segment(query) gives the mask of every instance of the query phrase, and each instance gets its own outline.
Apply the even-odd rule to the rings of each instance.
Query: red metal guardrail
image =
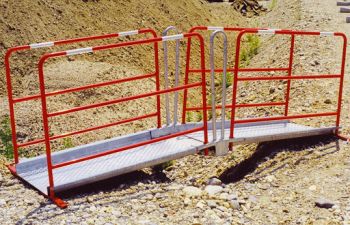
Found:
[[[191,28],[189,32],[204,31],[216,31],[218,30],[226,32],[240,32],[244,30],[256,29],[258,28],[253,28],[231,27],[222,27],[200,26],[196,26],[192,28]],[[186,60],[185,83],[188,82],[190,73],[198,73],[201,71],[198,69],[194,69],[190,67],[191,56],[191,39],[187,44]],[[196,111],[200,110],[200,107],[188,107],[187,104],[187,98],[188,92],[186,89],[184,92],[183,110],[182,113],[182,124],[186,123],[186,112],[191,111]],[[286,71],[290,68],[268,68],[270,69],[266,69],[266,71]],[[254,72],[257,70],[255,69],[241,69],[243,71],[250,72]],[[227,72],[234,72],[234,68],[229,68],[228,67]],[[214,72],[223,72],[223,69],[215,69]],[[279,105],[278,103],[277,103],[272,103],[268,106]],[[250,107],[248,106],[238,105],[235,107]],[[206,73],[210,73],[210,69],[205,69]],[[232,105],[227,105],[226,108],[232,108]],[[221,108],[221,106],[217,106],[217,110]],[[269,29],[263,28],[260,29],[263,30],[267,30]],[[253,107],[254,105],[250,106]]]
[[[347,38],[345,34],[337,32],[316,32],[298,31],[276,30],[261,30],[257,29],[251,30],[252,29],[242,31],[238,34],[236,42],[236,47],[233,83],[233,95],[231,107],[232,108],[231,115],[230,138],[234,138],[234,125],[241,123],[249,123],[265,121],[282,120],[308,118],[316,117],[335,116],[336,118],[336,135],[343,139],[348,139],[338,134],[339,130],[342,102],[343,87],[345,71],[345,66],[347,43]],[[286,68],[281,68],[278,70],[284,70],[288,71],[288,76],[269,77],[265,76],[255,77],[239,77],[239,72],[262,72],[271,71],[270,68],[240,69],[240,54],[242,37],[246,34],[257,34],[280,35],[291,35],[291,42],[289,62],[289,66]],[[341,70],[339,74],[304,75],[293,75],[292,71],[293,67],[295,36],[328,36],[341,37],[343,41]],[[337,107],[337,111],[333,112],[320,113],[289,115],[289,106],[291,82],[293,80],[305,80],[307,79],[339,79],[339,89]],[[262,81],[270,81],[272,80],[287,80],[287,89],[285,95],[285,102],[275,103],[265,103],[249,104],[237,105],[237,91],[239,82]],[[256,118],[236,120],[236,108],[243,107],[255,107],[274,106],[272,105],[281,106],[285,106],[285,111],[283,116],[264,118]]]
[[[49,197],[58,205],[63,204],[60,200],[55,197],[54,188],[54,184],[53,169],[55,169],[92,159],[138,147],[194,132],[203,131],[204,135],[204,144],[208,143],[208,139],[206,95],[205,61],[204,48],[204,41],[201,35],[197,33],[189,33],[149,39],[100,46],[77,49],[46,54],[42,56],[38,64],[40,87],[40,94],[42,105],[44,136],[46,151],[49,182]],[[47,107],[47,97],[83,90],[90,88],[92,86],[84,86],[73,89],[62,90],[51,93],[46,93],[44,77],[44,65],[46,61],[52,58],[88,53],[105,50],[110,50],[118,48],[125,47],[148,44],[152,44],[164,41],[178,40],[184,38],[188,39],[193,38],[197,38],[200,44],[201,64],[202,71],[201,82],[189,83],[175,87],[122,98],[92,104],[55,112],[48,112]],[[51,145],[50,141],[59,138],[99,129],[109,126],[121,124],[146,118],[160,115],[160,105],[157,103],[157,112],[116,122],[98,127],[93,127],[57,136],[50,136],[49,118],[58,116],[62,116],[70,113],[129,101],[153,96],[158,98],[163,94],[185,90],[192,88],[201,88],[202,96],[203,126],[196,128],[149,140],[96,154],[60,163],[53,165],[51,158]],[[109,84],[113,84],[147,78],[151,76],[147,74],[141,76],[117,80]],[[94,87],[98,87],[105,86],[105,83],[94,84]],[[159,73],[154,74],[159,80]],[[158,120],[158,127],[161,125]],[[160,66],[156,63],[156,67]],[[155,70],[159,71],[159,67]],[[156,62],[159,62],[157,57]]]
[[[40,101],[41,96],[40,94],[16,98],[13,95],[13,89],[11,75],[11,71],[10,58],[15,52],[31,50],[41,48],[45,48],[55,46],[64,45],[82,42],[114,38],[140,34],[150,34],[153,38],[158,37],[156,33],[153,29],[145,28],[146,29],[135,30],[116,33],[94,36],[83,37],[71,39],[62,40],[50,42],[46,42],[33,44],[14,47],[7,50],[5,57],[6,78],[7,84],[7,89],[9,105],[10,118],[10,122],[12,134],[12,139],[14,155],[14,161],[16,165],[19,161],[19,156],[18,149],[22,147],[26,147],[32,145],[42,143],[46,140],[44,138],[38,139],[23,143],[18,143],[17,138],[16,127],[15,108],[15,104],[17,103],[35,100],[39,99]],[[157,69],[158,61],[158,43],[154,43],[155,64]],[[155,71],[153,74],[146,75],[150,77],[154,76],[157,77],[156,84],[156,89],[159,90],[160,86],[159,80],[157,74],[160,71]],[[72,92],[77,91],[83,89],[75,88],[70,89],[65,92]],[[116,83],[116,81],[101,83],[103,85],[108,85]],[[52,93],[47,93],[48,96],[56,95],[62,92],[54,92]],[[160,114],[158,114],[158,125],[160,128]],[[96,85],[89,85],[85,87],[93,88],[97,86]],[[65,135],[61,135],[56,137],[56,139],[65,137]],[[158,104],[160,107],[160,98],[157,98]]]
[[[231,114],[230,138],[234,138],[234,124],[243,123],[260,122],[264,121],[279,120],[305,118],[327,116],[336,116],[336,126],[339,127],[340,123],[341,105],[345,68],[345,64],[347,43],[347,39],[346,35],[342,33],[324,32],[318,32],[296,31],[272,29],[244,28],[218,27],[213,27],[200,26],[191,28],[191,32],[198,30],[221,30],[227,32],[239,32],[236,41],[235,66],[226,70],[230,72],[234,73],[233,80],[233,95],[232,104],[227,105],[224,107],[232,109]],[[340,74],[308,75],[302,75],[296,76],[292,74],[293,66],[295,39],[296,35],[327,36],[335,36],[342,37],[344,42],[343,44],[342,61]],[[303,115],[294,115],[292,116],[288,114],[290,97],[291,80],[314,79],[340,79],[337,112],[318,113]],[[245,33],[258,34],[282,34],[291,36],[291,41],[289,57],[289,66],[282,68],[239,68],[240,57],[240,49],[242,37]],[[237,86],[239,81],[257,81],[259,80],[287,80],[287,85],[284,102],[273,102],[242,104],[237,104],[236,100],[237,96]],[[268,118],[258,118],[252,119],[236,120],[236,108],[261,107],[270,107],[273,106],[285,106],[284,116]],[[273,71],[284,71],[288,73],[288,76],[268,77],[256,77],[242,78],[238,77],[238,73],[251,72],[270,72]],[[197,73],[201,70],[191,68],[190,63],[191,43],[189,39],[187,47],[185,82],[186,84],[190,73]],[[182,123],[186,123],[186,111],[196,111],[200,110],[200,107],[187,107],[187,89],[184,93],[183,112]],[[348,140],[348,138],[339,134],[337,129],[337,136],[344,140]],[[223,72],[223,69],[215,69],[215,72]],[[205,69],[206,73],[210,73],[210,69]],[[215,108],[221,109],[222,105]]]

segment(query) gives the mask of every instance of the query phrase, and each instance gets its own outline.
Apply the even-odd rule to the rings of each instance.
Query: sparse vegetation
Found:
[[[165,162],[161,164],[155,166],[154,165],[153,170],[156,171],[170,170],[170,168],[174,165],[176,161],[175,160],[171,160],[166,162]]]
[[[10,125],[10,120],[8,116],[1,120],[0,135],[0,141],[1,139],[0,148],[0,155],[4,155],[7,159],[12,159],[13,157],[13,146],[11,141],[12,139],[12,137]]]
[[[194,113],[190,111],[188,112],[186,112],[186,122],[193,122],[194,120]]]
[[[277,4],[277,0],[273,0],[270,2],[269,9],[272,10],[276,7]]]
[[[245,67],[249,65],[250,63],[251,58],[255,56],[258,52],[258,50],[261,44],[259,36],[252,34],[248,34],[243,42],[244,44],[244,46],[241,51],[240,58],[240,67]]]
[[[227,72],[226,77],[226,88],[230,87],[231,85],[232,87],[233,77],[233,73],[229,72]]]
[[[71,138],[64,138],[63,141],[63,149],[66,149],[74,147],[74,146],[73,142]]]

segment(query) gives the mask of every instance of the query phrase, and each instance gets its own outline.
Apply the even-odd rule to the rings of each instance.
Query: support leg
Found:
[[[68,207],[68,203],[64,201],[60,198],[58,198],[55,194],[54,190],[52,188],[48,188],[48,195],[51,201],[55,204],[60,208],[63,209]]]

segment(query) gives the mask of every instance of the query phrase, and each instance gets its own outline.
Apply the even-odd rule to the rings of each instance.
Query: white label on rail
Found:
[[[266,30],[278,31],[281,31],[281,29],[275,28],[270,28]]]
[[[174,35],[166,36],[162,37],[162,41],[168,41],[181,39],[185,36],[182,34],[176,34],[178,35]]]
[[[139,33],[139,31],[137,30],[133,30],[131,31],[119,32],[118,34],[120,37],[127,36],[135,35]]]
[[[68,56],[73,55],[88,53],[94,52],[93,51],[92,47],[86,47],[88,48],[83,48],[71,50],[66,51],[66,53]]]
[[[258,30],[258,34],[275,34],[276,30],[272,29],[267,29],[269,30]]]
[[[224,31],[224,27],[217,27],[209,26],[208,25],[207,30],[216,31]]]
[[[320,32],[320,36],[334,36],[334,32]]]
[[[31,49],[42,48],[46,47],[50,47],[54,46],[54,42],[45,42],[41,43],[37,43],[31,44],[29,45]]]

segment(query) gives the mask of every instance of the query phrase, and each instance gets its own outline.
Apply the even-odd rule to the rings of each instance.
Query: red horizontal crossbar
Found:
[[[47,114],[48,117],[53,117],[61,115],[79,111],[84,110],[101,107],[113,104],[129,101],[138,99],[143,98],[160,95],[163,94],[172,92],[200,86],[202,85],[202,82],[198,82],[196,83],[190,84],[164,90],[157,91],[149,93],[132,96],[119,99],[112,100],[100,103],[93,104],[85,106],[77,107],[70,109]]]
[[[137,80],[149,78],[156,76],[155,72],[151,74],[148,74],[135,76],[111,81],[94,84],[72,88],[67,89],[63,90],[56,91],[44,94],[48,97],[51,96],[52,96],[69,93],[74,92],[82,91],[88,89],[89,89],[106,86],[116,84]],[[40,98],[42,96],[39,94],[37,95],[30,96],[14,99],[13,101],[16,103],[31,100]]]
[[[146,141],[141,142],[123,147],[101,153],[96,154],[69,161],[68,161],[54,165],[51,167],[54,169],[62,167],[81,162],[108,155],[123,151],[134,148],[139,147],[150,144],[165,140],[183,135],[195,132],[201,131],[205,129],[204,127],[199,127],[201,128],[196,128],[185,131],[184,131],[169,135],[158,138],[153,139]]]
[[[333,116],[337,116],[337,112],[329,112],[327,113],[322,113],[304,114],[300,115],[284,116],[273,117],[265,118],[256,118],[248,119],[236,120],[235,122],[236,124],[249,123],[259,122],[270,121],[284,120],[293,119],[300,119],[305,118],[320,117]]]
[[[290,69],[288,68],[241,68],[237,71],[242,72],[264,72],[281,71],[287,71]],[[187,72],[194,73],[200,73],[203,72],[199,69],[191,69]],[[223,72],[223,69],[215,69],[214,72]],[[232,69],[227,69],[227,72],[234,72],[234,69],[230,68]],[[206,69],[205,72],[208,73],[212,71],[210,69]]]
[[[149,114],[132,118],[119,121],[103,125],[99,126],[91,127],[86,129],[68,133],[55,136],[49,138],[50,140],[54,140],[70,136],[84,133],[92,131],[109,127],[116,125],[119,125],[135,121],[139,120],[153,117],[157,116],[157,113],[151,113],[153,114]]]
[[[18,147],[19,148],[28,146],[37,144],[42,143],[46,140],[43,138],[42,139],[38,139],[31,141],[23,143],[17,145]]]
[[[293,80],[312,79],[332,79],[341,78],[341,75],[306,75],[304,76],[285,76],[267,77],[240,77],[236,79],[239,81],[254,81],[271,80]]]
[[[66,137],[84,133],[92,131],[109,127],[116,125],[119,125],[135,121],[139,120],[153,117],[157,116],[157,113],[151,113],[153,114],[149,114],[133,118],[119,121],[103,125],[99,126],[97,126],[82,130],[72,132],[50,137],[50,140],[54,140],[59,139]],[[43,139],[39,139],[32,141],[24,143],[18,145],[18,147],[23,147],[36,144],[42,143],[46,140],[42,138]]]
[[[236,108],[240,108],[257,107],[261,107],[278,106],[284,106],[287,104],[284,102],[273,102],[271,103],[260,103],[242,104],[238,104],[237,103]],[[185,110],[187,111],[198,111],[204,109],[201,107],[190,107]],[[216,109],[221,109],[222,107],[223,106],[220,105],[216,106]],[[232,105],[226,105],[225,108],[229,108],[228,109],[232,108]],[[211,107],[207,107],[207,109],[211,110]]]

